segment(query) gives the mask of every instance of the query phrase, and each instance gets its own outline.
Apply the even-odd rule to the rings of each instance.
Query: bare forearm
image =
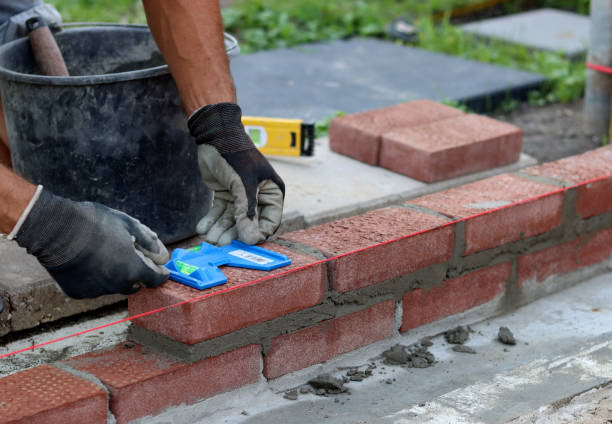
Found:
[[[7,234],[13,229],[20,216],[27,206],[36,191],[36,187],[15,174],[5,167],[0,164],[0,232]]]
[[[222,24],[218,0],[143,0],[149,26],[177,84],[187,116],[202,106],[222,102],[236,102],[235,95],[224,44]]]

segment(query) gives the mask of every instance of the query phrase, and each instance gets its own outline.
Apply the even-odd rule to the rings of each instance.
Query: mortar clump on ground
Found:
[[[476,354],[476,351],[472,348],[468,346],[464,345],[457,345],[453,346],[452,350],[456,352],[465,353]]]
[[[468,340],[469,336],[469,330],[462,326],[457,326],[456,328],[449,330],[445,332],[444,336],[447,342],[451,344],[464,344]]]
[[[347,371],[346,375],[350,381],[356,381],[358,382],[373,375],[373,370],[377,367],[371,363],[365,370],[361,370],[357,367],[351,368]]]
[[[329,374],[322,374],[308,381],[308,384],[315,390],[314,393],[322,396],[330,394],[337,394],[347,392],[347,388],[343,385],[349,380],[334,377]]]
[[[410,368],[426,368],[432,365],[435,361],[434,355],[427,350],[431,342],[427,343],[417,343],[407,346],[398,344],[383,352],[384,362],[385,364],[394,365],[401,365]]]
[[[298,398],[298,393],[297,389],[293,389],[286,392],[285,393],[283,397],[288,400],[297,400]]]
[[[504,344],[511,345],[515,345],[516,341],[514,336],[510,329],[506,327],[503,326],[499,328],[498,337],[498,339]]]

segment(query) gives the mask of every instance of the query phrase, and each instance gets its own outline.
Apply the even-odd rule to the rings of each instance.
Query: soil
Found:
[[[540,162],[549,162],[588,151],[602,146],[602,137],[594,135],[584,128],[584,104],[583,99],[575,102],[566,104],[553,104],[540,107],[523,104],[510,113],[491,115],[496,119],[516,125],[523,130],[523,152],[535,158]]]

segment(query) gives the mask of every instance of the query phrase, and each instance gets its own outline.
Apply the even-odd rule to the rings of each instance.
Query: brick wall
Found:
[[[264,247],[289,255],[294,263],[286,269],[269,272],[226,268],[228,284],[201,292],[171,281],[156,289],[143,290],[129,299],[130,315],[201,297],[165,311],[134,320],[132,342],[73,358],[56,366],[46,365],[0,379],[0,422],[44,422],[57,417],[64,422],[103,422],[111,412],[120,424],[171,406],[191,402],[267,378],[271,379],[420,326],[488,303],[516,308],[516,300],[531,301],[527,287],[555,287],[551,277],[564,275],[609,259],[612,253],[612,147],[605,147],[577,156],[414,199],[404,203],[284,235]],[[50,390],[48,380],[58,381]]]

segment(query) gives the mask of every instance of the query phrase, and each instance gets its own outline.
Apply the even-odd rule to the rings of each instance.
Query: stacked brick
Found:
[[[0,422],[48,422],[51,418],[66,422],[103,422],[112,413],[119,424],[159,412],[173,405],[186,404],[245,385],[272,379],[418,327],[478,307],[499,308],[530,301],[556,288],[553,276],[566,275],[585,267],[594,272],[612,256],[612,146],[511,174],[500,175],[389,207],[283,235],[263,246],[288,255],[294,263],[288,268],[271,272],[225,268],[228,284],[201,292],[170,281],[157,289],[143,290],[129,299],[130,315],[198,298],[194,301],[134,320],[131,335],[133,341],[105,350],[82,355],[54,365],[46,365],[0,379]]]
[[[432,182],[443,180],[512,163],[519,159],[522,143],[522,132],[520,128],[481,115],[467,114],[457,109],[426,100],[418,100],[381,109],[343,116],[332,120],[329,131],[330,149],[371,165],[383,167],[421,181]]]

